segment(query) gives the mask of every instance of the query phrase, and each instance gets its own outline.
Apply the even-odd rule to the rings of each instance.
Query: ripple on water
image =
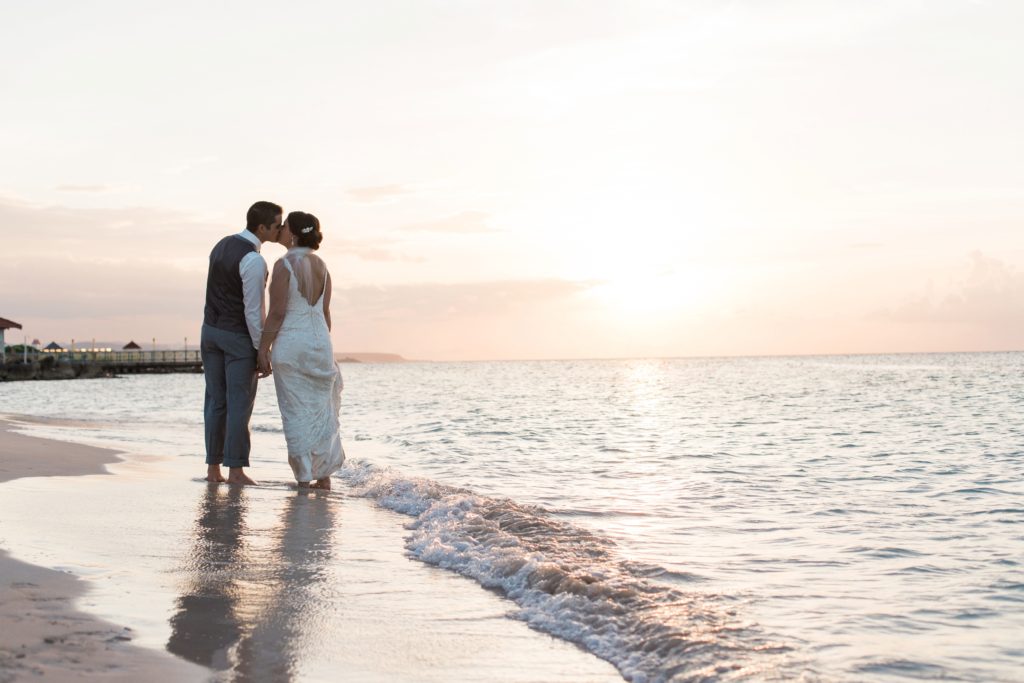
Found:
[[[707,638],[695,651],[730,647],[733,621],[704,621],[700,604],[728,605],[736,621],[814,658],[804,669],[825,680],[909,680],[937,675],[970,680],[1019,680],[1024,661],[1018,642],[1024,623],[1021,561],[1024,556],[1024,465],[1020,426],[1024,405],[1024,353],[790,358],[537,362],[366,364],[347,367],[343,415],[350,456],[373,460],[485,499],[546,508],[536,513],[613,540],[618,558],[680,572],[682,577],[633,574],[634,579],[677,591],[717,596],[708,602],[671,601],[650,607],[646,629],[662,634],[652,619]],[[189,434],[196,434],[193,453],[201,452],[201,376],[139,376],[111,382],[25,383],[3,385],[5,403],[29,414],[101,421],[146,452],[181,454]],[[425,558],[456,557],[452,569],[470,572],[470,553],[484,542],[454,524],[457,513],[472,522],[475,506],[411,530],[418,538],[434,528],[439,546],[416,550]],[[272,385],[261,385],[253,424],[279,425]],[[702,674],[711,679],[757,678],[757,647],[750,647],[746,667],[719,674],[717,661]],[[280,458],[280,432],[254,430],[255,458]],[[878,623],[860,618],[864,613],[897,615],[906,626],[897,637],[878,637]],[[578,613],[538,609],[533,615],[552,634],[567,626]],[[928,617],[917,610],[939,604],[985,617],[963,619]],[[616,652],[637,648],[635,672],[645,669],[646,647],[636,630]],[[665,676],[697,677],[701,670],[673,664],[663,648]],[[447,555],[443,540],[464,544],[464,555]],[[542,592],[553,600],[571,602],[573,594]],[[549,575],[556,586],[565,567],[555,566]],[[598,570],[577,569],[596,579]]]

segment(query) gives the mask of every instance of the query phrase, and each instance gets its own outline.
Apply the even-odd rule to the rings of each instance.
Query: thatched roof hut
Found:
[[[142,347],[136,343],[132,340],[127,344],[123,347],[123,350],[141,350]]]
[[[45,346],[43,350],[49,352],[62,352],[66,350],[66,349],[54,341],[50,341],[52,342]]]

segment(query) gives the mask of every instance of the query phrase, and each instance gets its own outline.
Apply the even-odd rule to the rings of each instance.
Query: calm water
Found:
[[[350,462],[341,475],[346,489],[406,515],[408,552],[418,559],[456,571],[506,594],[529,625],[577,643],[615,664],[627,679],[638,681],[794,678],[833,680],[1024,680],[1024,353],[690,360],[582,361],[345,365],[344,436]],[[0,384],[3,409],[15,413],[99,421],[115,428],[75,430],[79,439],[194,459],[201,471],[201,376],[169,375],[86,381]],[[272,385],[262,385],[254,419],[254,474],[286,479],[288,471]]]

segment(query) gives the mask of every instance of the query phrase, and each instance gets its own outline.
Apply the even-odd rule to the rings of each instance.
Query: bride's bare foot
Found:
[[[321,490],[331,490],[331,481],[329,476],[324,478],[318,479],[315,483],[310,485],[310,488]]]
[[[237,468],[233,467],[229,469],[229,474],[226,481],[231,485],[237,485],[241,486],[248,485],[258,485],[256,481],[253,480],[246,475],[241,467]]]
[[[221,471],[219,463],[215,465],[208,465],[208,469],[206,479],[207,482],[220,483],[226,481]]]

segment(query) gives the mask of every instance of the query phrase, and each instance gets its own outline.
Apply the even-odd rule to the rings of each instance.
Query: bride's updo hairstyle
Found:
[[[319,221],[314,215],[299,211],[288,213],[287,222],[290,231],[295,238],[295,246],[306,247],[317,251],[322,240],[322,235]]]

